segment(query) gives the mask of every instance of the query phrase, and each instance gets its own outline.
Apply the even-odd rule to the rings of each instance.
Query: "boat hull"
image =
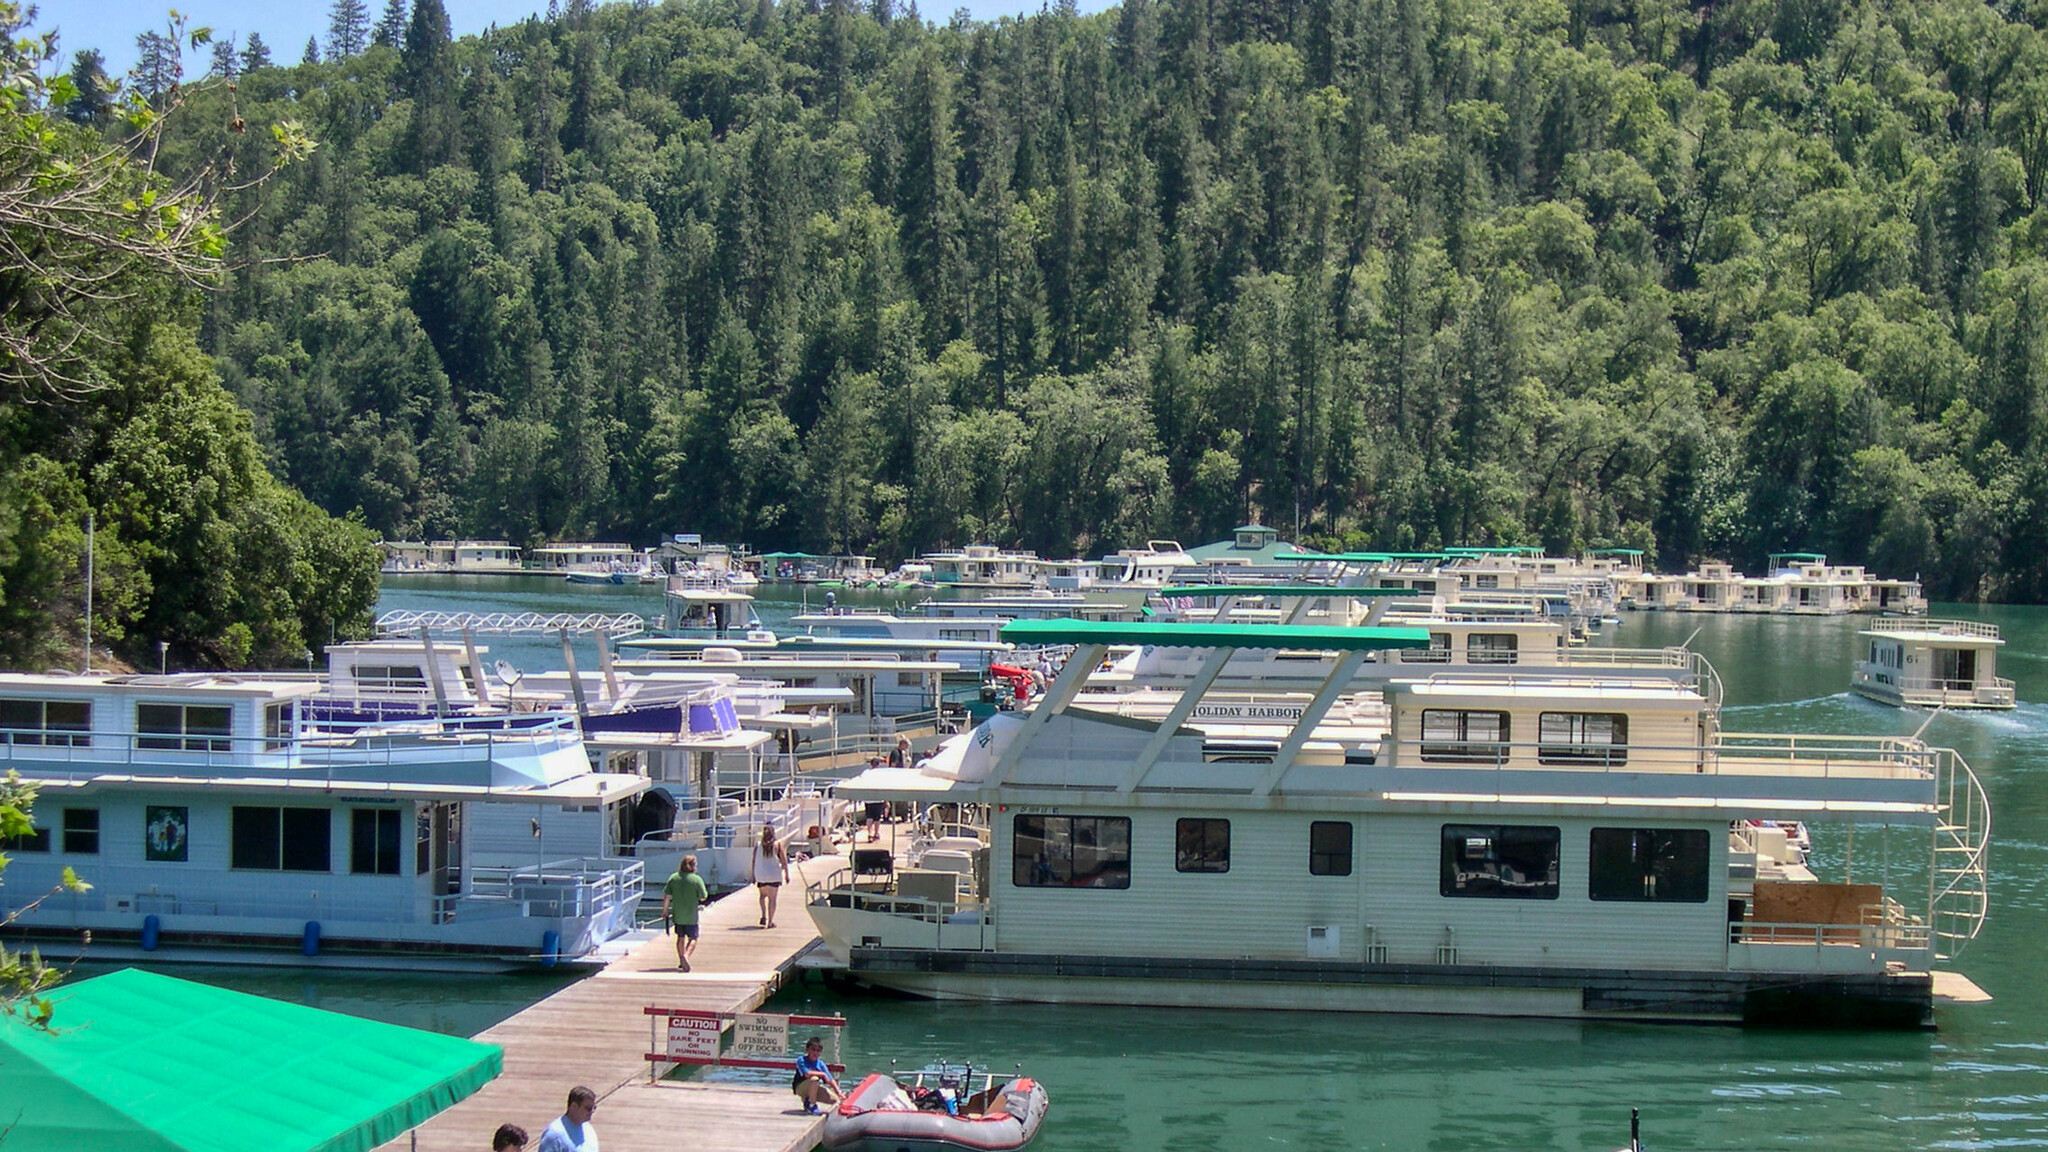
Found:
[[[1374,1012],[1729,1024],[1772,1027],[1838,1027],[1919,1030],[1932,1028],[1933,982],[1929,973],[1656,972],[1473,965],[1424,965],[1197,959],[1177,957],[1095,957],[854,949],[846,974],[853,982],[932,999],[1337,1012]]]
[[[827,1116],[821,1146],[831,1152],[1002,1152],[1025,1147],[1035,1138],[1049,1104],[1046,1090],[1034,1081],[1020,1078],[1002,1087],[1000,1106],[982,1116],[956,1116],[945,1112],[903,1108],[902,1086],[888,1075],[870,1074]]]

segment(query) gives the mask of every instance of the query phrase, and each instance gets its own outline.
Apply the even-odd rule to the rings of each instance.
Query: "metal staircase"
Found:
[[[1989,900],[1986,855],[1992,826],[1988,798],[1978,778],[1959,754],[1949,749],[1931,749],[1936,755],[1937,788],[1940,799],[1939,820],[1935,828],[1929,909],[1936,958],[1952,959],[1980,932],[1988,911]]]

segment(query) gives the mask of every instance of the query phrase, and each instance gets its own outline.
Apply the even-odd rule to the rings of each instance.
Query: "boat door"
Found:
[[[453,898],[462,892],[461,812],[459,804],[454,802],[438,802],[422,805],[418,813],[416,866],[420,873],[429,877],[429,891],[434,900],[436,923],[453,919]]]
[[[1944,690],[1959,690],[1974,687],[1976,678],[1975,663],[1976,652],[1971,649],[1938,648],[1934,650],[1934,676]]]

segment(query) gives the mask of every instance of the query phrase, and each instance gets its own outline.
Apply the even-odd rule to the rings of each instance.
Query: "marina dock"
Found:
[[[525,1127],[535,1149],[546,1125],[563,1112],[567,1090],[581,1083],[595,1090],[600,1102],[593,1123],[607,1152],[808,1152],[819,1143],[823,1118],[807,1115],[786,1085],[649,1081],[649,1019],[642,1010],[648,1006],[732,1013],[752,1011],[794,974],[797,960],[818,938],[802,901],[808,877],[845,864],[842,857],[828,856],[794,863],[773,930],[757,927],[758,904],[751,890],[738,890],[703,909],[700,941],[690,973],[676,970],[673,936],[662,935],[640,943],[602,969],[475,1036],[504,1048],[504,1071],[483,1089],[383,1147],[382,1152],[472,1152],[486,1147],[500,1123]]]

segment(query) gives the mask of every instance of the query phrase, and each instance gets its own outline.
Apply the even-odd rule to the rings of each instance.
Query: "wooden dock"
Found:
[[[383,1152],[475,1152],[487,1148],[498,1125],[510,1122],[527,1129],[534,1150],[546,1125],[563,1112],[568,1089],[580,1084],[594,1089],[600,1101],[593,1123],[607,1152],[809,1152],[819,1143],[823,1118],[808,1115],[787,1087],[666,1081],[650,1084],[646,1054],[651,1038],[646,1006],[726,1012],[749,1012],[767,999],[793,972],[796,958],[818,939],[804,906],[804,879],[845,865],[844,857],[827,856],[797,863],[784,889],[774,930],[757,926],[758,902],[752,889],[738,890],[706,907],[701,916],[701,938],[689,974],[677,970],[672,935],[643,942],[599,972],[552,995],[474,1037],[504,1048],[504,1072],[483,1089],[379,1150]]]

